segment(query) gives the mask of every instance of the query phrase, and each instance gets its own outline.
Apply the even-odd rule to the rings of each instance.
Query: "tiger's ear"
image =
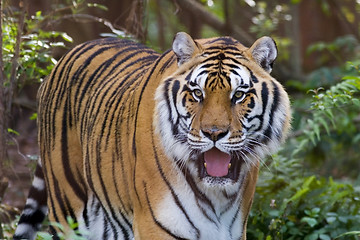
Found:
[[[271,72],[273,64],[277,56],[277,49],[275,41],[271,38],[266,36],[259,39],[252,45],[250,49],[249,49],[252,56],[256,63],[262,67],[263,69],[269,73]]]
[[[184,32],[180,32],[175,35],[172,46],[172,48],[177,57],[179,66],[191,59],[196,53],[200,52],[200,50],[198,46],[195,42],[191,37],[191,36]]]

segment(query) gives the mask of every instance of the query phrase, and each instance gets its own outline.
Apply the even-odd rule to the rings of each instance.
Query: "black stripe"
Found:
[[[37,232],[39,229],[39,223],[42,223],[46,216],[41,210],[37,209],[34,211],[29,215],[22,214],[19,220],[18,225],[24,223],[31,225],[33,229],[35,229]],[[32,206],[30,205],[25,205],[25,206],[24,210],[31,209],[32,209]]]
[[[61,216],[67,217],[67,212],[62,197],[62,193],[60,189],[59,183],[53,171],[53,169],[51,169],[51,172],[53,180],[53,189],[54,189],[53,193],[55,196],[55,200],[58,204],[60,208],[61,212]],[[52,198],[52,195],[50,195],[51,201],[52,202],[50,206],[51,206],[52,212],[53,210],[52,214],[54,217],[56,222],[59,222],[58,215],[57,217],[58,213],[56,211],[54,201]]]
[[[177,98],[177,94],[180,88],[180,82],[177,80],[170,80],[166,82],[164,88],[164,97],[165,97],[169,112],[168,120],[172,125],[172,132],[173,136],[177,136],[178,135],[178,131],[179,117],[180,115],[177,109],[176,104]],[[174,123],[173,116],[171,105],[173,105],[176,111],[177,117],[176,115],[176,120]],[[170,100],[168,96],[168,94],[172,93],[172,103],[170,103]],[[173,84],[171,90],[170,89],[169,90],[171,82]]]
[[[207,48],[205,49],[231,49],[235,48],[237,51],[238,49],[230,45],[235,45],[240,43],[232,38],[228,37],[219,37],[207,41],[206,44],[211,44],[219,42],[219,44],[220,45]]]
[[[49,228],[49,232],[52,236],[52,239],[55,240],[60,240],[60,237],[58,236],[54,227],[50,225]]]
[[[75,97],[75,103],[78,104],[77,112],[79,113],[80,112],[80,108],[82,105],[83,99],[90,86],[92,87],[95,83],[92,79],[98,79],[94,77],[100,75],[101,75],[118,55],[123,53],[123,52],[127,51],[128,48],[125,49],[121,51],[111,58],[99,65],[91,75],[91,76],[86,78],[85,86],[81,86],[84,81],[87,71],[89,70],[88,67],[94,58],[98,56],[104,52],[110,49],[113,49],[113,46],[109,46],[107,47],[103,47],[98,49],[93,53],[89,56],[87,58],[85,62],[83,62],[81,66],[77,69],[72,78],[72,82],[78,79],[80,83],[76,92]],[[79,77],[82,73],[82,77],[79,79]],[[81,90],[81,94],[79,94],[80,88]]]
[[[271,107],[268,126],[264,133],[264,135],[267,137],[263,139],[263,143],[266,144],[271,138],[273,133],[272,127],[274,120],[274,114],[278,107],[279,103],[279,89],[275,83],[273,82],[272,81],[273,89],[273,101]],[[277,139],[280,140],[281,138],[281,131],[276,131],[278,132],[275,132]]]
[[[89,229],[89,223],[88,208],[86,202],[84,205],[84,209],[82,213],[82,217],[83,217],[86,228],[87,229]]]
[[[161,62],[168,54],[172,52],[173,51],[169,51],[167,52],[166,52],[158,58],[148,74],[148,76],[146,80],[145,80],[141,89],[140,94],[138,98],[139,100],[137,105],[135,114],[134,119],[135,124],[134,128],[133,137],[132,150],[134,157],[134,164],[133,181],[135,193],[139,201],[140,202],[141,202],[139,196],[135,183],[136,169],[137,160],[136,143],[136,135],[137,129],[136,127],[138,120],[139,107],[141,103],[142,100],[148,101],[144,99],[142,99],[142,96],[148,83],[153,76],[154,71],[156,70],[158,66]]]
[[[169,235],[175,239],[182,240],[188,240],[188,239],[180,237],[175,235],[168,229],[159,222],[156,218],[154,214],[154,212],[151,204],[149,198],[147,188],[147,186],[145,182],[143,182],[143,187],[147,203],[148,206],[152,217],[155,224],[163,230]]]
[[[191,77],[193,73],[194,69],[191,69],[185,78],[185,80],[189,82],[191,79]],[[190,85],[194,83],[190,82]]]
[[[234,226],[234,224],[236,220],[237,219],[240,212],[240,207],[238,207],[235,213],[229,226],[228,225],[228,230],[230,234],[230,237],[233,238],[232,233],[232,231],[231,231]],[[238,227],[237,225],[236,227]],[[241,236],[242,238],[242,235]]]
[[[175,63],[173,62],[177,60],[176,59],[175,54],[174,56],[169,58],[163,65],[160,69],[160,74],[164,74],[163,73],[168,67],[169,66],[170,66]],[[172,49],[168,50],[162,54],[166,54],[171,51],[171,50]]]
[[[262,83],[261,95],[263,107],[262,112],[262,117],[265,113],[267,108],[268,103],[269,91],[269,90],[267,86],[267,83],[265,82]]]
[[[77,180],[75,179],[74,175],[75,175],[70,166],[71,166],[69,157],[68,146],[68,142],[67,129],[68,131],[67,122],[68,124],[67,118],[67,114],[70,112],[69,99],[67,99],[63,111],[63,116],[61,130],[62,128],[61,135],[61,156],[62,168],[63,166],[65,176],[68,182],[68,184],[73,190],[76,195],[81,201],[86,202],[87,200],[86,194],[83,188],[79,184]]]
[[[96,205],[91,207],[96,209],[95,210],[94,212],[93,210],[91,211],[96,213],[95,214],[94,218],[95,218],[99,217],[99,213],[101,209],[104,214],[104,218],[103,220],[105,221],[104,219],[109,219],[109,214],[104,207],[102,202],[99,201],[99,198],[97,192],[95,192],[94,187],[92,180],[93,179],[88,178],[88,183],[89,187],[93,190],[93,194],[94,194],[96,198],[96,202],[93,203]],[[115,234],[114,239],[117,239],[118,235],[118,232],[112,222],[110,222],[110,226]],[[91,169],[86,172],[87,174],[90,173],[91,175]],[[89,165],[91,164],[86,164]]]
[[[232,69],[229,70],[237,69],[241,69],[240,68],[238,65],[229,63],[223,63],[225,67],[226,66]],[[240,76],[236,71],[235,74],[238,74],[236,75]],[[237,61],[235,59],[231,59],[233,61]]]
[[[258,83],[259,81],[257,78],[249,68],[247,68],[250,73],[251,79],[253,83]]]
[[[73,208],[71,205],[71,204],[67,195],[64,195],[64,200],[68,213],[66,216],[67,217],[71,217],[71,219],[75,222],[73,223],[77,223],[77,219]],[[77,226],[72,230],[78,230],[78,226]]]
[[[123,79],[121,85],[116,88],[111,95],[111,96],[105,105],[108,109],[113,109],[113,104],[115,104],[115,106],[121,106],[122,109],[124,104],[120,104],[123,99],[124,97],[125,99],[125,93],[130,92],[129,96],[132,91],[132,96],[133,96],[135,92],[130,90],[130,87],[136,84],[136,86],[141,79],[141,76],[142,72],[141,72],[134,76],[132,76],[138,72],[136,71],[144,71],[144,69],[149,65],[145,64],[141,67],[143,68],[138,68],[134,70],[129,72]],[[109,114],[112,113],[111,118],[109,122],[109,126],[106,128],[109,132],[112,127],[115,117],[119,117],[115,115],[115,111],[107,111],[105,117],[104,122],[102,127],[101,136],[103,136],[105,129],[105,125],[106,125]],[[149,56],[148,57],[140,58],[134,62],[138,61],[140,62],[153,58],[153,56]],[[110,135],[110,131],[106,136],[105,146],[107,146],[109,141]],[[130,64],[126,66],[125,65],[124,69],[131,68]],[[103,94],[106,95],[108,94]],[[114,101],[117,100],[116,102]]]
[[[157,167],[162,178],[166,184],[171,193],[175,203],[182,212],[192,227],[196,231],[197,235],[197,239],[198,238],[200,237],[200,233],[199,229],[198,229],[190,218],[188,214],[178,197],[167,178],[165,175],[165,174],[160,163],[154,141],[155,141],[154,137],[152,139],[153,151]],[[154,136],[153,130],[152,128],[152,136]]]
[[[67,89],[65,86],[68,81],[70,77],[70,72],[75,62],[75,60],[79,58],[79,56],[92,49],[94,44],[95,43],[91,44],[89,42],[89,46],[86,44],[82,45],[78,48],[76,48],[67,55],[71,55],[70,56],[64,64],[61,71],[60,72],[58,77],[57,78],[55,74],[56,73],[52,74],[51,82],[57,82],[57,84],[53,92],[49,91],[46,91],[54,94],[54,101],[49,101],[48,108],[44,110],[47,112],[52,113],[52,118],[49,118],[49,120],[53,120],[57,118],[55,116],[57,111],[55,110],[60,107],[60,103],[59,103],[63,98],[64,100],[64,95]],[[51,139],[55,139],[55,132],[56,126],[55,121],[50,121],[54,123],[49,125],[53,126],[52,127],[52,138],[48,138]],[[64,79],[62,76],[65,71],[65,67],[67,69]],[[41,102],[47,102],[49,98],[45,99]],[[51,106],[53,102],[55,102],[55,106]],[[54,140],[53,143],[53,147],[54,149],[55,144]],[[46,84],[50,84],[49,82]]]
[[[56,222],[60,222],[59,221],[57,214],[55,210],[55,207],[54,200],[51,194],[48,194],[48,198],[50,202],[49,207],[48,205],[49,212],[52,212],[54,217],[54,219]],[[42,164],[43,170],[44,172],[48,172],[46,166],[46,161],[42,160]],[[48,177],[45,177],[46,185],[47,186],[50,188],[50,184],[49,179]],[[54,172],[53,174],[53,169],[50,162],[50,170],[53,179],[55,179]],[[48,153],[46,152],[45,154],[43,149],[41,149],[41,156],[44,156]],[[46,176],[47,176],[50,174],[48,173]],[[49,189],[47,193],[50,192]]]
[[[116,216],[116,214],[109,197],[108,192],[103,179],[103,175],[101,172],[102,167],[101,166],[102,158],[100,154],[102,152],[101,147],[101,138],[98,138],[96,144],[96,166],[97,176],[98,176],[102,191],[102,193],[105,198],[108,208],[110,211],[112,219],[114,219],[118,226],[119,226],[122,233],[126,239],[130,238],[129,234],[127,231]],[[118,235],[116,230],[115,234],[114,239],[117,239]]]
[[[107,218],[102,219],[104,220],[103,229],[103,234],[102,238],[103,240],[107,240],[108,238],[109,224]],[[118,238],[113,238],[116,239]]]
[[[253,109],[255,106],[255,101],[253,96],[251,96],[250,99],[250,101],[247,106],[249,107],[247,108]]]
[[[137,59],[126,66],[119,69],[120,64],[121,65],[130,59],[137,56],[137,55],[142,54],[145,52],[149,52],[153,53],[153,51],[148,51],[142,50],[142,53],[139,49],[138,46],[130,46],[118,52],[113,56],[109,59],[101,64],[92,74],[88,79],[87,77],[87,81],[84,87],[82,87],[82,91],[81,96],[79,101],[76,101],[76,97],[74,102],[79,102],[78,110],[77,112],[81,112],[79,111],[81,104],[82,100],[89,87],[93,87],[95,83],[92,79],[97,79],[97,76],[101,76],[102,75],[104,71],[108,70],[108,68],[114,61],[119,56],[125,54],[123,53],[131,52],[131,53],[122,58],[121,61],[117,62],[117,64],[113,66],[106,76],[102,77],[102,79],[106,79],[109,76],[116,70],[122,70],[126,69],[139,61],[142,61],[142,59]],[[87,64],[84,64],[85,67],[87,67]],[[130,52],[133,50],[138,50],[136,51]],[[109,47],[110,50],[113,47]]]
[[[263,119],[264,119],[264,115],[266,111],[268,103],[269,91],[266,82],[263,82],[261,88],[262,109],[262,113],[254,116],[255,117],[248,118],[248,122],[251,122],[254,118],[258,118],[260,122],[259,126],[255,129],[254,128],[253,132],[256,132],[263,128],[264,124]],[[251,126],[245,129],[249,130],[253,125]]]
[[[197,185],[191,176],[190,171],[185,167],[182,165],[178,165],[180,164],[177,160],[177,166],[178,168],[182,173],[188,184],[192,190],[195,195],[196,199],[200,200],[202,202],[208,206],[214,213],[215,211],[215,209],[209,198],[208,199],[204,193],[203,193],[198,189]],[[214,223],[217,223],[209,217],[207,218]],[[204,213],[206,215],[207,215],[205,211]]]
[[[86,170],[85,172],[87,176],[87,181],[88,185],[93,192],[97,201],[95,204],[96,204],[95,209],[95,217],[99,215],[100,209],[101,209],[105,216],[104,217],[109,219],[109,213],[108,213],[103,205],[103,203],[98,200],[100,199],[96,191],[94,185],[92,178],[93,178],[93,174],[91,172],[90,164],[85,164],[86,168]],[[89,163],[89,146],[88,148],[87,146],[85,155],[86,157],[85,161],[88,163]],[[117,232],[115,226],[110,221],[110,225],[117,237]],[[98,167],[96,170],[99,171]]]
[[[38,164],[35,171],[35,177],[36,177],[42,180],[44,185],[44,189],[42,190],[37,189],[37,187],[32,186],[30,190],[28,198],[30,198],[35,199],[38,203],[39,206],[46,206],[47,204],[47,191],[46,189],[44,176],[41,165],[39,164]]]

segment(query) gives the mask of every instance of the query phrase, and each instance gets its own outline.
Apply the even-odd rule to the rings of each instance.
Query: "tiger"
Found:
[[[277,53],[276,42],[270,37],[260,37],[250,47],[246,47],[232,37],[216,37],[195,40],[185,32],[179,32],[174,37],[171,48],[161,54],[146,46],[128,39],[108,38],[90,41],[79,45],[63,56],[40,87],[38,93],[38,138],[41,160],[37,166],[33,183],[13,239],[34,239],[47,215],[49,221],[59,223],[70,232],[69,217],[77,224],[76,228],[86,239],[196,239],[201,240],[238,239],[245,240],[247,223],[254,196],[259,169],[265,157],[277,151],[288,135],[291,119],[290,100],[282,84],[270,75]],[[54,239],[59,239],[60,228],[56,225],[50,225],[49,230]]]

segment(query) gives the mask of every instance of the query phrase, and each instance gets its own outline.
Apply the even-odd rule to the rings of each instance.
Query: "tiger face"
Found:
[[[244,47],[232,38],[218,38],[214,41],[210,40],[203,42],[195,41],[185,33],[180,33],[174,38],[173,49],[178,58],[178,69],[173,75],[165,79],[159,87],[156,96],[157,106],[156,117],[156,126],[167,154],[181,168],[187,168],[194,179],[208,187],[226,187],[239,183],[241,178],[253,167],[258,168],[261,159],[275,151],[286,134],[289,127],[290,112],[287,94],[279,83],[269,75],[277,54],[275,42],[270,38],[266,37],[260,39],[249,49]]]

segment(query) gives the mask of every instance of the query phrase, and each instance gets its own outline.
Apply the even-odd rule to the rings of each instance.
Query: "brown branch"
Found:
[[[237,39],[245,45],[249,46],[253,43],[255,39],[244,30],[238,26],[234,25],[227,26],[227,24],[223,22],[216,16],[210,12],[204,7],[199,3],[194,0],[176,0],[177,5],[185,11],[191,12],[195,16],[196,16],[204,23],[208,25],[216,30],[220,33],[226,35],[230,35]]]

